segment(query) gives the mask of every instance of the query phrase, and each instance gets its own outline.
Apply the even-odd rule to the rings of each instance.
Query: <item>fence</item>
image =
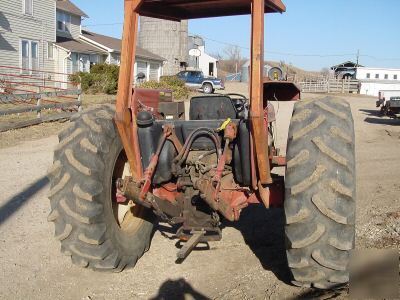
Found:
[[[225,80],[228,81],[241,81],[242,75],[240,72],[238,73],[227,74],[225,77]]]
[[[359,89],[359,81],[355,80],[351,80],[343,79],[345,80],[331,79],[321,80],[314,81],[314,80],[298,82],[297,84],[301,87],[301,92],[306,93],[358,93]]]
[[[52,121],[69,118],[73,113],[81,108],[81,89],[75,84],[69,81],[68,74],[44,71],[16,68],[17,67],[0,66],[0,132],[35,125],[44,122]]]

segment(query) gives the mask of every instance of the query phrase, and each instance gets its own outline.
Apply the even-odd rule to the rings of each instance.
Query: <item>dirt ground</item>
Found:
[[[321,293],[289,285],[285,258],[283,232],[283,213],[281,209],[266,210],[259,206],[254,206],[245,210],[238,224],[224,223],[222,242],[210,242],[210,250],[195,251],[181,264],[175,263],[177,247],[167,226],[160,226],[155,233],[150,249],[139,261],[135,268],[121,273],[99,273],[73,266],[69,258],[61,254],[59,242],[53,238],[53,224],[46,221],[50,206],[47,198],[48,186],[46,171],[52,162],[52,151],[57,143],[57,137],[52,130],[50,136],[20,143],[9,148],[3,141],[5,135],[1,136],[3,147],[0,152],[0,298],[7,299],[304,299],[315,298],[326,299],[330,297],[346,298],[346,293]],[[356,132],[357,178],[357,248],[398,248],[400,239],[400,151],[400,121],[377,117],[374,99],[357,96],[345,97],[351,103]],[[286,102],[277,104],[278,145],[284,150],[293,103]],[[235,91],[246,92],[246,88],[240,87]],[[304,98],[315,97],[306,94]]]

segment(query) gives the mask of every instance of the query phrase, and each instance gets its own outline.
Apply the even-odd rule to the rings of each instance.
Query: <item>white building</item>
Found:
[[[218,71],[218,60],[215,58],[209,55],[205,52],[205,47],[204,45],[197,48],[200,50],[200,56],[198,57],[199,69],[201,69],[205,75],[217,77]]]
[[[356,79],[359,80],[361,85],[360,90],[360,94],[362,94],[374,96],[378,96],[380,90],[400,90],[400,69],[377,68],[361,67],[356,68]]]
[[[189,36],[188,40],[188,44],[189,54],[191,49],[198,49],[198,56],[189,56],[189,68],[197,70],[201,70],[205,76],[211,76],[218,77],[218,59],[211,56],[205,52],[205,44],[203,39],[199,36]]]

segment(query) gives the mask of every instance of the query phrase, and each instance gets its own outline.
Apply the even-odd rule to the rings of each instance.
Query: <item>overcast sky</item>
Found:
[[[283,0],[287,8],[287,12],[283,14],[266,14],[265,37],[266,60],[282,60],[307,70],[317,70],[337,64],[347,60],[356,60],[357,51],[360,50],[360,64],[373,67],[385,67],[400,68],[400,0]],[[241,47],[243,56],[249,57],[250,29],[250,20],[249,16],[217,18],[194,20],[189,21],[189,33],[204,36],[206,43],[206,52],[223,54],[223,49],[230,43]],[[88,14],[90,18],[85,20],[83,24],[87,25],[88,30],[116,37],[121,37],[123,17],[123,0],[71,0]]]

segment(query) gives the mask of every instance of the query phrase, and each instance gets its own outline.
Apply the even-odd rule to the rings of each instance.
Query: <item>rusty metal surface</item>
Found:
[[[163,0],[159,1],[149,0],[144,0],[137,12],[141,15],[151,17],[173,20],[191,19],[200,18],[215,17],[250,14],[251,12],[251,0]],[[287,9],[281,0],[265,0],[265,12],[269,13],[283,12]]]
[[[158,119],[178,119],[184,116],[185,111],[184,102],[173,102],[172,91],[165,89],[152,89],[134,88],[133,95],[130,107],[136,114],[141,111],[148,111],[154,115]]]

